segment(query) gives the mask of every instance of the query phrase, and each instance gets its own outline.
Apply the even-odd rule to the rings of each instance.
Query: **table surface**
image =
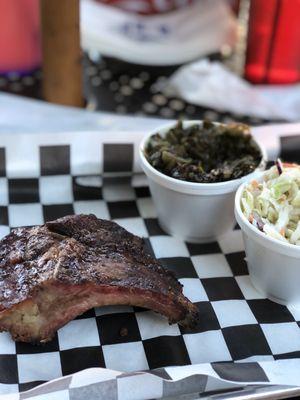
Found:
[[[94,57],[94,62],[86,54],[83,59],[84,73],[84,89],[88,109],[113,112],[119,115],[129,115],[158,117],[168,119],[176,119],[180,118],[191,119],[209,119],[226,123],[234,121],[243,122],[252,125],[259,125],[269,122],[266,120],[240,115],[234,115],[227,112],[219,112],[215,110],[193,105],[174,97],[166,97],[160,90],[162,84],[179,66],[161,67],[153,67],[137,65],[110,58]],[[22,75],[15,73],[0,76],[0,91],[41,99],[41,92],[42,74],[41,70],[37,70],[28,75]]]
[[[253,125],[261,125],[270,121],[239,115],[233,115],[229,113],[221,113],[214,110],[192,105],[178,98],[167,98],[159,89],[161,84],[174,72],[177,67],[146,67],[130,64],[117,60],[106,58],[92,61],[86,54],[84,60],[84,85],[85,95],[90,110],[98,110],[116,113],[118,115],[148,116],[169,119],[179,118],[194,119],[201,119],[206,118],[223,122],[239,121]],[[36,99],[42,99],[41,92],[42,74],[41,70],[37,70],[26,76],[13,73],[5,76],[0,76],[0,91],[17,94]]]

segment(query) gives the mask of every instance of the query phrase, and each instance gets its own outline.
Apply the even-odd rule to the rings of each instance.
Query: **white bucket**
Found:
[[[162,228],[168,233],[185,241],[203,243],[216,240],[217,237],[227,232],[233,228],[235,222],[234,213],[234,200],[235,192],[239,185],[246,180],[253,179],[265,168],[266,155],[265,150],[259,146],[262,153],[262,161],[256,171],[239,179],[217,183],[201,183],[187,182],[175,179],[164,174],[152,167],[145,157],[144,151],[150,136],[157,132],[163,135],[172,128],[174,127],[174,123],[170,123],[150,134],[142,141],[139,152],[142,167],[149,180],[150,189],[158,215],[159,222]],[[195,124],[201,124],[203,121],[187,121],[183,123],[184,129]]]
[[[300,246],[294,245],[280,241],[268,236],[251,224],[243,214],[240,203],[242,193],[246,183],[241,185],[236,194],[235,201],[235,215],[238,223],[242,229],[249,272],[250,277],[253,284],[264,296],[280,304],[300,307]]]

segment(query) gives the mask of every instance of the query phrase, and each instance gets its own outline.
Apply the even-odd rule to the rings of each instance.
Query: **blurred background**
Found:
[[[163,118],[209,119],[222,122],[241,121],[255,125],[277,121],[300,121],[300,0],[74,0],[0,0],[0,91],[56,103],[126,115],[153,116]]]

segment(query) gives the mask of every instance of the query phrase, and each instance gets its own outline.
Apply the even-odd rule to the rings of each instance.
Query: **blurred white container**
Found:
[[[150,189],[158,215],[159,222],[162,228],[168,233],[185,241],[203,243],[216,240],[217,237],[225,233],[233,228],[235,222],[234,213],[234,200],[235,192],[239,185],[246,180],[254,178],[265,167],[266,155],[265,150],[260,146],[263,158],[257,170],[250,174],[239,179],[217,183],[198,183],[181,181],[168,176],[160,172],[151,166],[144,155],[144,151],[150,136],[157,132],[163,135],[176,124],[169,123],[146,137],[145,137],[140,146],[139,152],[142,168],[148,177]],[[185,128],[195,124],[201,124],[203,121],[186,121],[182,124]]]
[[[300,307],[300,246],[293,245],[288,243],[282,242],[266,235],[251,224],[243,214],[241,207],[241,196],[246,183],[241,185],[236,194],[235,201],[235,215],[238,223],[242,229],[245,246],[246,256],[250,277],[253,284],[264,296],[280,304]]]
[[[223,49],[233,48],[236,42],[238,25],[237,20],[226,2],[217,0],[201,1],[195,1],[187,7],[165,13],[143,16],[92,0],[82,0],[80,13],[81,45],[86,52],[93,53],[116,58],[141,65],[174,65],[183,64],[209,54],[216,53]]]

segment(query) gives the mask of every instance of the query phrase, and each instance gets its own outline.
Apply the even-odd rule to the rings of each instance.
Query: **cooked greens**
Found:
[[[146,158],[153,167],[163,173],[169,176],[180,180],[201,183],[209,183],[226,181],[239,178],[252,172],[256,169],[262,158],[260,150],[252,138],[248,126],[241,124],[217,125],[209,121],[204,121],[202,125],[196,124],[184,129],[180,120],[175,127],[171,129],[163,137],[158,133],[151,136],[146,147],[145,152]]]

